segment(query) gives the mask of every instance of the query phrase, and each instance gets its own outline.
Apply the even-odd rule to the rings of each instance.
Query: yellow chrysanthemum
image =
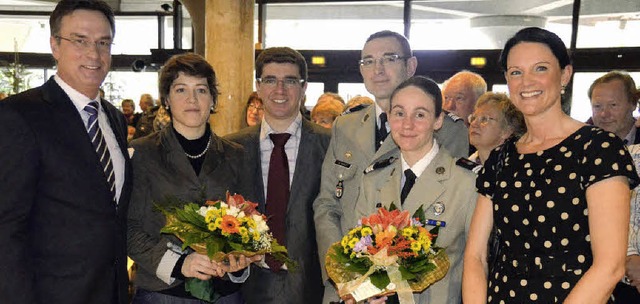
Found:
[[[414,231],[413,230],[411,227],[406,227],[402,229],[402,236],[404,236],[406,238],[410,238],[413,234]]]
[[[209,231],[213,231],[217,228],[214,222],[209,222],[207,227]]]
[[[349,237],[348,236],[344,236],[341,241],[341,245],[344,249],[345,248],[348,246]]]
[[[215,229],[219,229],[221,227],[222,223],[222,218],[220,217],[215,219],[214,224]]]
[[[422,245],[417,241],[413,241],[415,242],[412,242],[410,246],[412,251],[417,253],[421,249]]]
[[[353,238],[349,240],[348,245],[349,248],[353,249],[358,242],[360,240],[357,238]]]
[[[371,228],[369,227],[363,227],[361,231],[362,236],[372,235],[372,233],[373,233]]]
[[[256,229],[256,223],[254,219],[249,217],[246,218],[247,227],[251,229]]]

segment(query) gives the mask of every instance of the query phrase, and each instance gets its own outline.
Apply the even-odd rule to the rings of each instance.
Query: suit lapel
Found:
[[[312,181],[315,177],[310,174],[318,174],[312,170],[307,170],[311,165],[309,161],[320,159],[313,156],[316,152],[315,138],[313,135],[313,131],[309,125],[309,122],[303,118],[301,126],[301,138],[299,144],[296,162],[296,165],[290,189],[290,194],[289,201],[287,205],[287,214],[288,214],[292,204],[298,201],[299,194],[302,194],[302,190],[309,189],[308,183]]]

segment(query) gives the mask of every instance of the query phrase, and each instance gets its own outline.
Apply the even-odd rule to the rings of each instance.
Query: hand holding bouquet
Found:
[[[231,195],[227,193],[226,201],[207,201],[204,207],[194,203],[188,203],[181,208],[159,208],[165,214],[167,222],[161,232],[175,235],[183,242],[182,249],[190,247],[198,253],[208,256],[212,261],[224,262],[229,255],[243,255],[247,257],[252,257],[259,255],[270,254],[277,260],[286,264],[288,269],[295,269],[295,262],[288,258],[286,248],[278,243],[270,232],[266,222],[266,217],[256,210],[257,204],[247,201],[240,195]],[[216,297],[209,282],[196,279],[188,279],[185,283],[187,290],[192,293],[195,297],[212,302]]]
[[[398,211],[392,204],[391,211],[380,208],[377,213],[361,219],[358,226],[349,231],[340,242],[332,245],[326,257],[326,265],[329,276],[337,284],[339,296],[344,299],[352,298],[358,301],[374,296],[398,293],[400,303],[413,303],[413,292],[420,292],[446,275],[450,264],[443,248],[434,247],[438,231],[438,225],[430,231],[426,231],[424,211],[420,208],[411,219],[407,211]]]

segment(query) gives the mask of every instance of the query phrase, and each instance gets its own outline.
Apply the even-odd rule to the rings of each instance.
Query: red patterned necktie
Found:
[[[273,235],[277,240],[279,244],[284,245],[286,244],[285,224],[287,207],[290,193],[289,184],[289,172],[288,159],[285,150],[285,145],[292,134],[287,133],[273,134],[269,134],[274,145],[270,159],[267,185],[266,206],[266,214],[268,218],[268,224]],[[266,261],[271,270],[276,272],[282,267],[282,263],[275,260],[269,255],[267,255]]]

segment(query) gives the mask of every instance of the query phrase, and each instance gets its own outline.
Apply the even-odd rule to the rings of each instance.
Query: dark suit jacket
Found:
[[[128,241],[129,255],[139,266],[135,279],[136,286],[152,291],[164,290],[182,283],[179,279],[170,285],[158,278],[156,271],[164,254],[169,250],[167,243],[173,243],[180,247],[183,243],[173,236],[160,234],[160,230],[166,223],[165,217],[154,205],[166,203],[168,197],[176,198],[183,202],[196,202],[203,199],[212,200],[224,200],[227,192],[242,194],[246,199],[252,199],[250,192],[251,178],[246,171],[243,156],[244,149],[239,145],[212,134],[212,141],[207,152],[199,175],[196,174],[175,135],[173,127],[169,126],[160,131],[131,142],[133,153],[132,159],[134,175],[133,190],[128,217]]]
[[[11,97],[0,103],[0,190],[0,300],[4,303],[59,303],[70,304],[127,303],[126,240],[126,214],[130,191],[131,170],[126,148],[126,120],[116,108],[103,100],[102,104],[125,159],[125,181],[118,205],[114,205],[103,170],[79,113],[69,98],[54,80],[50,79],[42,86]]]
[[[296,165],[290,192],[290,198],[287,206],[286,227],[286,245],[290,257],[298,263],[299,269],[295,272],[282,272],[274,273],[267,269],[256,267],[251,268],[251,275],[242,288],[244,298],[249,304],[260,303],[321,303],[323,291],[315,234],[312,205],[319,191],[322,162],[330,141],[330,131],[303,118],[301,128],[301,139],[299,144]],[[260,125],[256,125],[226,137],[244,146],[250,163],[250,169],[255,179],[254,192],[258,198],[259,207],[261,212],[265,212],[265,196],[262,175],[259,139]]]

